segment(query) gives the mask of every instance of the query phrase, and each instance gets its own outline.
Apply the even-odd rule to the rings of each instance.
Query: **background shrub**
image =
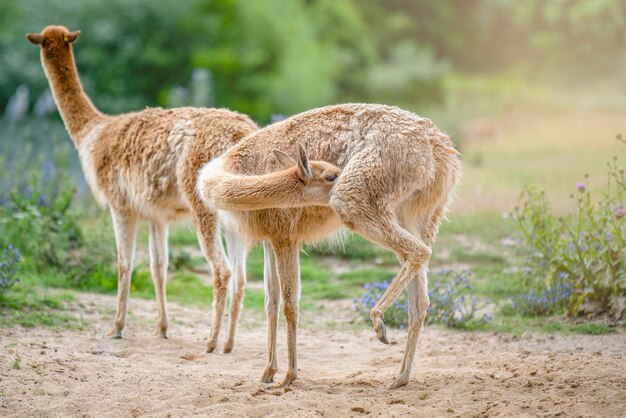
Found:
[[[526,269],[532,283],[550,299],[555,295],[563,295],[563,289],[568,289],[567,311],[570,316],[605,313],[616,319],[623,317],[626,306],[626,221],[624,215],[626,208],[626,176],[616,157],[608,165],[607,187],[597,201],[592,198],[592,193],[583,181],[577,184],[575,193],[571,195],[574,205],[573,211],[561,216],[554,215],[544,193],[528,189],[522,193],[521,203],[512,215],[522,235],[522,242],[525,253]]]
[[[0,263],[0,297],[3,297],[7,293],[10,288],[20,281],[20,278],[17,276],[20,270],[20,266],[19,263],[21,259],[21,252],[10,244],[4,251]]]

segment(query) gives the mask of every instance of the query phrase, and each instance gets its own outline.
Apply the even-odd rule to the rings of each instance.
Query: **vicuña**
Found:
[[[188,215],[193,217],[202,249],[213,270],[214,280],[214,296],[211,334],[207,343],[211,352],[216,346],[224,309],[231,271],[221,243],[217,214],[214,209],[203,204],[196,193],[196,180],[201,165],[215,158],[258,127],[247,116],[224,109],[193,108],[189,107],[172,109],[150,108],[142,111],[112,116],[98,111],[85,93],[78,77],[72,46],[79,35],[79,31],[70,32],[63,26],[48,26],[39,34],[33,33],[26,35],[29,41],[41,47],[41,60],[56,103],[66,127],[77,149],[86,179],[98,203],[110,208],[115,231],[119,275],[117,312],[110,336],[120,338],[126,321],[128,295],[134,255],[137,220],[149,220],[150,267],[156,293],[158,316],[156,335],[167,337],[168,319],[165,288],[168,260],[168,223]],[[229,255],[235,275],[236,298],[231,302],[230,331],[223,351],[229,352],[233,346],[235,330],[245,284],[245,250],[235,235],[227,234],[226,238]]]
[[[401,263],[400,271],[370,313],[376,335],[381,342],[388,344],[383,314],[406,287],[409,295],[409,316],[408,335],[400,372],[391,387],[395,388],[408,384],[420,334],[429,304],[427,289],[427,272],[431,249],[441,220],[449,206],[453,190],[459,181],[461,169],[458,154],[449,138],[429,120],[395,107],[369,104],[347,104],[321,108],[302,113],[253,133],[202,169],[198,181],[198,192],[206,203],[223,211],[225,225],[246,237],[246,246],[263,241],[265,252],[266,310],[268,318],[268,362],[261,381],[272,382],[277,369],[276,338],[279,303],[282,295],[282,307],[287,325],[288,369],[279,386],[289,385],[297,376],[296,342],[300,289],[299,252],[302,243],[323,237],[343,226],[396,253]],[[277,171],[283,158],[268,150],[293,150],[301,143],[299,168],[281,181],[263,181],[263,175]],[[327,166],[314,168],[306,165],[309,157],[337,167],[336,173]]]

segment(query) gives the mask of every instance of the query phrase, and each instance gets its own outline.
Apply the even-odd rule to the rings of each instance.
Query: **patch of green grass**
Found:
[[[475,250],[470,248],[454,247],[450,253],[451,260],[458,263],[465,263],[478,266],[485,264],[493,266],[507,266],[507,259],[501,254],[497,254],[479,250]]]
[[[503,218],[501,213],[489,211],[471,213],[469,214],[455,214],[449,215],[450,221],[444,220],[441,224],[436,245],[443,239],[450,236],[461,235],[465,235],[471,237],[477,237],[482,242],[489,244],[496,244],[500,240],[510,235],[515,231],[515,225],[512,219],[508,218]]]
[[[502,309],[495,315],[493,320],[487,323],[479,323],[471,324],[466,329],[474,331],[494,331],[507,333],[519,336],[528,331],[552,334],[556,333],[568,335],[571,334],[586,334],[597,335],[617,332],[615,328],[603,324],[593,323],[584,323],[574,324],[569,319],[564,316],[536,316],[530,317],[526,316],[522,316],[513,311]]]
[[[372,243],[359,235],[352,233],[348,233],[346,237],[343,241],[336,243],[322,243],[318,245],[305,247],[305,251],[310,255],[327,256],[332,256],[344,259],[369,262],[376,262],[379,264],[397,264],[397,258],[394,253],[389,250]]]
[[[616,332],[615,328],[603,324],[591,323],[572,324],[568,323],[555,322],[553,323],[547,323],[542,327],[542,331],[549,332],[549,333],[556,332],[571,334],[585,334],[596,335],[607,334]]]
[[[329,283],[302,282],[302,294],[307,298],[312,300],[316,300],[327,299],[332,300],[343,299],[347,297],[344,291],[336,286]]]
[[[499,301],[508,300],[511,296],[523,293],[528,290],[524,285],[522,278],[517,274],[500,270],[496,271],[490,268],[480,267],[475,270],[475,274],[471,280],[472,292],[475,296]]]
[[[21,359],[18,357],[16,357],[12,365],[12,368],[16,370],[22,369],[21,368]]]
[[[321,283],[328,282],[332,275],[330,271],[327,266],[320,262],[317,258],[313,257],[301,256],[300,259],[300,270],[302,282],[312,282]]]
[[[389,280],[395,273],[389,270],[376,267],[373,267],[368,269],[361,269],[343,273],[339,274],[339,280],[343,283],[348,283],[362,286],[366,283],[369,283],[377,281]]]
[[[172,227],[169,233],[168,243],[172,246],[198,246],[198,239],[196,231],[192,225],[180,224]]]
[[[184,304],[210,309],[213,299],[213,288],[211,284],[207,283],[194,273],[188,272],[176,272],[169,279],[167,285],[167,292],[168,300],[174,301]],[[133,276],[131,283],[131,296],[139,297],[147,299],[155,299],[154,288],[149,271],[138,271]],[[247,308],[260,311],[264,310],[264,291],[261,289],[254,289],[246,288],[244,298],[244,306]]]
[[[23,283],[18,286],[14,287],[9,293],[0,298],[0,327],[10,327],[18,325],[31,328],[38,326],[46,326],[56,328],[65,328],[82,329],[84,325],[80,319],[66,312],[65,303],[74,300],[75,296],[66,292],[52,294],[38,287],[28,284]]]
[[[249,252],[247,258],[246,263],[247,279],[251,281],[263,281],[264,269],[264,263],[263,246],[256,246]]]

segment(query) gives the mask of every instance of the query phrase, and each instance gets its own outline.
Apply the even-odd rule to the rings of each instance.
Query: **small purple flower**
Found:
[[[272,114],[270,120],[270,124],[274,124],[275,123],[285,121],[283,120],[287,119],[287,116],[280,114]]]
[[[579,183],[578,183],[576,187],[577,189],[580,193],[584,193],[586,191],[586,187],[585,183],[581,182]]]

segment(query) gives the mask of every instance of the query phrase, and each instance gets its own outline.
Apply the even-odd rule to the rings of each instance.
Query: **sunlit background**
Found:
[[[521,235],[510,215],[524,189],[542,190],[557,214],[575,210],[578,183],[584,182],[594,201],[604,193],[607,180],[606,163],[614,156],[626,158],[625,146],[615,136],[626,131],[626,3],[622,0],[538,0],[516,1],[470,0],[175,0],[2,0],[0,7],[0,204],[0,246],[17,245],[25,256],[24,273],[33,284],[114,293],[117,284],[112,230],[107,212],[98,209],[84,181],[77,155],[56,111],[39,58],[39,48],[27,42],[24,35],[54,23],[83,31],[74,46],[79,74],[87,94],[100,110],[113,114],[155,106],[219,106],[247,113],[261,125],[316,107],[345,102],[374,102],[400,106],[431,119],[451,137],[463,155],[464,175],[449,222],[443,224],[431,268],[475,271],[473,292],[481,298],[499,302],[533,287],[518,275],[521,270],[511,243]],[[397,271],[395,256],[353,236],[334,259],[324,250],[308,249],[302,258],[303,306],[309,310],[328,300],[349,300],[362,294],[362,284],[391,278]],[[170,299],[208,307],[211,299],[210,273],[200,253],[193,228],[185,224],[170,231]],[[147,259],[147,230],[141,229],[132,294],[153,298]],[[263,311],[262,254],[256,249],[248,260],[250,284],[245,307]],[[545,289],[544,273],[534,272],[534,289]],[[496,326],[506,327],[515,321],[506,318]]]
[[[323,105],[347,102],[376,102],[397,105],[429,118],[450,134],[465,156],[465,175],[456,211],[509,210],[525,184],[555,190],[555,196],[567,195],[584,173],[593,173],[592,184],[604,181],[594,175],[603,170],[605,157],[618,147],[613,137],[624,128],[626,104],[626,4],[621,0],[447,1],[318,0],[314,1],[152,0],[85,0],[80,2],[28,0],[4,0],[0,17],[0,112],[5,113],[0,125],[1,168],[14,167],[25,152],[31,153],[27,165],[45,166],[46,159],[53,159],[55,166],[80,176],[70,142],[63,131],[40,64],[38,50],[24,39],[25,32],[37,32],[49,24],[60,24],[83,31],[75,48],[80,77],[89,96],[102,111],[116,113],[152,106],[174,107],[183,105],[227,107],[250,115],[261,124],[269,123],[272,115],[290,115]]]

